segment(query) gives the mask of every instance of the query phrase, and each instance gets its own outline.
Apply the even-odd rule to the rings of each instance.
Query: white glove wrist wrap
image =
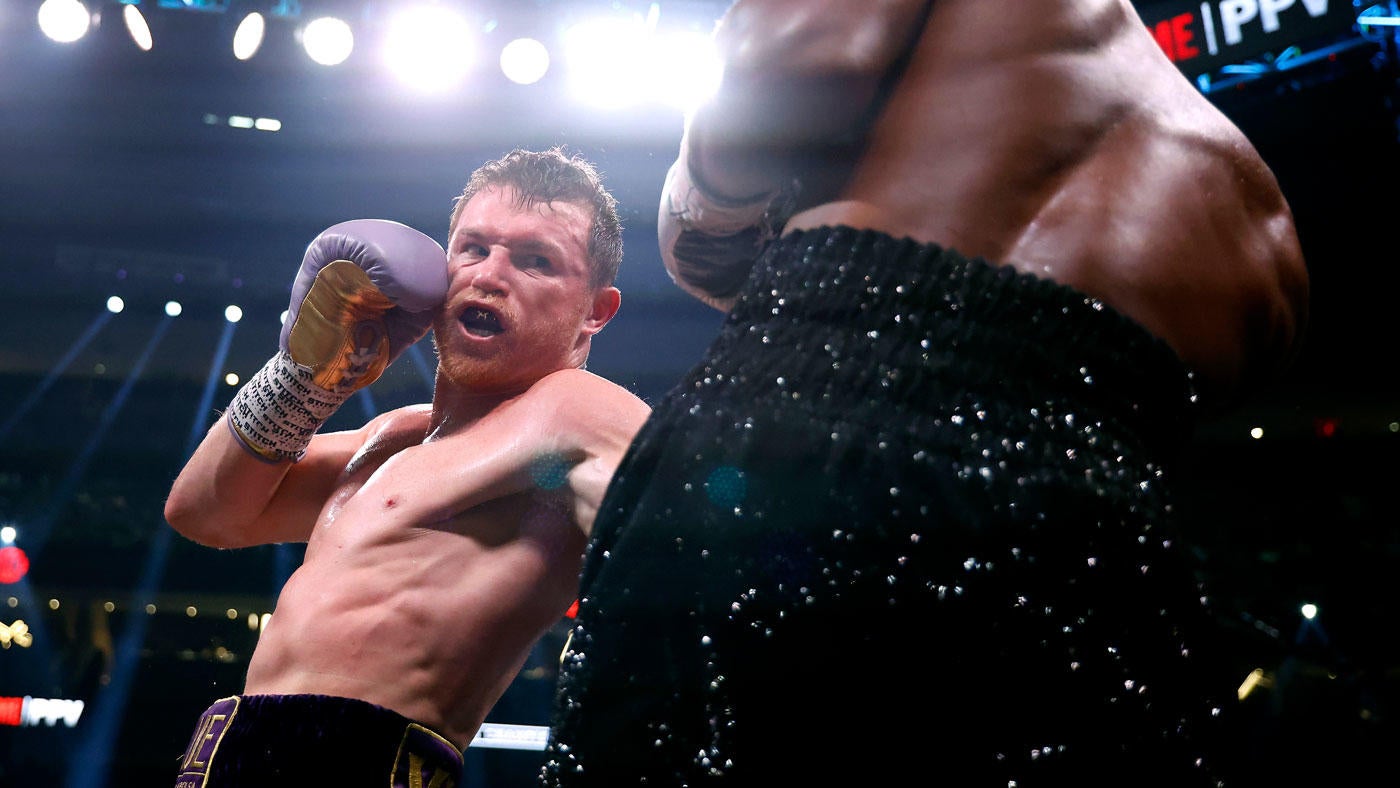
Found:
[[[297,365],[287,351],[279,351],[234,395],[227,412],[229,426],[242,445],[260,459],[271,462],[298,461],[304,454],[314,434],[351,394],[333,392],[314,384],[311,370]]]
[[[774,194],[759,195],[751,200],[738,201],[719,198],[696,184],[686,160],[681,157],[669,170],[664,191],[667,201],[667,210],[683,230],[697,230],[707,234],[720,236],[731,235],[751,227],[760,226]]]

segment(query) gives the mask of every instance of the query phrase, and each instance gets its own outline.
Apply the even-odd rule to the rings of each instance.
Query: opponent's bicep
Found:
[[[716,50],[727,68],[756,73],[785,74],[882,73],[903,56],[935,0],[736,0],[722,17],[715,31]]]

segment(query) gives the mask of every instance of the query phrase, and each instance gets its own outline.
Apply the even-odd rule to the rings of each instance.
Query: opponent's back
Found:
[[[801,70],[833,86],[863,85],[869,96],[863,112],[860,88],[849,91],[848,129],[832,128],[807,151],[839,149],[850,167],[833,175],[802,168],[844,159],[821,155],[791,159],[806,192],[787,230],[843,223],[933,242],[1075,287],[1124,312],[1167,341],[1196,374],[1201,390],[1217,403],[1274,372],[1293,355],[1306,314],[1307,278],[1291,214],[1273,175],[1241,131],[1197,90],[1164,55],[1128,0],[934,0],[863,4],[761,3],[737,4],[719,32],[732,87],[749,76],[772,87],[784,78],[759,71],[789,71],[787,86],[798,85]]]

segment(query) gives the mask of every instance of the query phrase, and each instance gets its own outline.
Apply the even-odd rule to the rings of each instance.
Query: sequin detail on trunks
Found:
[[[1230,680],[1200,655],[1207,610],[1174,534],[1166,464],[1189,426],[1190,377],[1165,344],[1125,317],[1075,290],[932,246],[849,228],[827,228],[788,236],[766,250],[705,357],[657,406],[624,459],[600,508],[586,556],[578,615],[562,668],[543,776],[545,786],[661,785],[898,784],[915,776],[962,785],[1213,785],[1200,758]]]

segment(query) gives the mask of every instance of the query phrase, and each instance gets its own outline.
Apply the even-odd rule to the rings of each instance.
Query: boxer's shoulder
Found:
[[[620,384],[584,369],[569,368],[552,372],[539,380],[527,393],[539,405],[561,420],[621,419],[628,420],[635,417],[643,418],[650,409],[637,395]]]
[[[349,477],[368,467],[378,467],[388,457],[411,446],[421,444],[427,436],[431,420],[432,410],[430,405],[413,405],[385,412],[373,418],[359,431],[362,441],[345,468],[344,474]]]

